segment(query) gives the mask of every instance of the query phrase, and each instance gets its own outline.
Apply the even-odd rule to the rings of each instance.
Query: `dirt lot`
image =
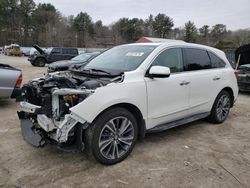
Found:
[[[250,187],[250,94],[240,94],[237,102],[235,106],[231,111],[229,118],[225,123],[219,125],[215,125],[202,121],[196,122],[161,133],[147,135],[143,141],[138,142],[132,153],[125,161],[113,166],[103,166],[94,161],[89,160],[84,153],[67,153],[60,151],[54,147],[48,146],[42,149],[33,148],[24,141],[21,135],[18,119],[16,113],[19,105],[12,100],[0,100],[0,112],[1,116],[0,131],[0,187],[114,187],[214,187],[230,187],[234,188],[239,187]],[[46,72],[46,68],[42,68],[32,67],[26,60],[27,58],[10,57],[6,58],[0,54],[0,63],[7,63],[23,70],[23,73],[25,82],[32,78],[40,76]]]

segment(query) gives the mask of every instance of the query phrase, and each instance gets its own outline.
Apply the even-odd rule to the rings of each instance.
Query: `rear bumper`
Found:
[[[12,93],[11,98],[16,98],[20,96],[21,96],[22,90],[21,88],[14,88],[14,89]]]
[[[238,81],[238,86],[240,91],[250,91],[250,75],[249,73],[247,74],[238,74],[237,83]]]
[[[250,91],[250,81],[246,82],[238,81],[238,86],[240,91]]]

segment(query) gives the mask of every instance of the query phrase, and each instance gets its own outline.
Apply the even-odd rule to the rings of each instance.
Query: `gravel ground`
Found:
[[[250,187],[250,94],[245,93],[241,93],[234,108],[231,111],[228,119],[225,123],[218,125],[214,125],[202,120],[179,127],[160,133],[146,135],[145,139],[137,143],[132,153],[125,161],[113,166],[103,166],[94,161],[88,159],[85,153],[65,153],[52,146],[47,146],[41,149],[34,148],[26,143],[21,136],[19,121],[16,112],[19,105],[12,100],[0,100],[0,112],[1,116],[0,131],[0,187],[101,187],[191,187],[202,187],[211,188],[218,187],[222,188],[227,187]],[[32,78],[38,77],[46,72],[46,68],[32,67],[24,57],[7,57],[0,55],[0,63],[6,63],[22,69],[25,83]]]

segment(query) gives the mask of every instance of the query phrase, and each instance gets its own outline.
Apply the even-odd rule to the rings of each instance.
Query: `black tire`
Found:
[[[40,67],[44,67],[46,63],[46,60],[43,58],[37,58],[34,63],[36,66]]]
[[[232,102],[232,100],[229,93],[226,91],[224,90],[220,92],[216,98],[212,108],[210,116],[208,117],[208,121],[212,123],[217,123],[215,124],[223,123],[227,118],[228,117]],[[229,100],[228,101],[225,105],[222,101],[226,100],[225,101]],[[222,113],[219,113],[220,112]]]
[[[127,110],[123,108],[118,107],[114,107],[106,111],[99,116],[90,126],[85,133],[85,138],[87,150],[88,154],[93,158],[99,162],[106,165],[112,165],[117,163],[123,160],[130,154],[133,149],[137,139],[138,133],[138,129],[137,122],[135,118],[132,113]],[[110,126],[110,122],[113,122],[113,126],[115,123],[117,127],[116,132],[117,135],[111,136],[112,132],[108,127]],[[123,129],[123,133],[120,135],[122,131],[120,130],[126,126],[121,127],[128,122],[129,126],[127,129]],[[131,140],[125,140],[126,142],[130,142],[130,145],[124,144],[122,140],[129,137]],[[106,141],[111,139],[111,141],[106,142]],[[111,142],[110,145],[106,143]],[[128,137],[128,133],[131,133]],[[106,144],[108,146],[102,146]]]

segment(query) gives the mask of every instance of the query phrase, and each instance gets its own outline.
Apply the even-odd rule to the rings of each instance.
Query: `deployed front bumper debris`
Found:
[[[71,72],[59,72],[57,73],[49,74],[43,77],[30,81],[22,87],[22,95],[16,99],[20,104],[21,109],[18,113],[21,124],[22,133],[25,140],[32,145],[37,147],[41,147],[47,144],[47,143],[54,144],[65,150],[70,150],[73,148],[79,150],[84,150],[84,132],[89,125],[87,121],[70,110],[70,109],[77,105],[94,93],[97,86],[100,87],[111,82],[109,78],[89,78],[70,73]]]
[[[23,112],[18,112],[18,115],[21,122],[21,129],[23,137],[26,141],[27,142],[33,146],[38,147],[42,147],[46,144],[46,140],[44,136],[43,137],[42,132],[37,129],[36,128],[33,123],[30,119],[26,119],[25,117],[25,113]],[[47,140],[47,144],[49,141],[50,140]]]
[[[22,111],[17,113],[21,122],[21,126],[22,134],[24,138],[27,142],[33,146],[38,147],[42,147],[48,144],[52,144],[56,145],[61,149],[67,151],[84,151],[84,141],[83,134],[84,130],[88,127],[88,123],[80,119],[72,114],[66,114],[64,119],[60,121],[55,120],[50,118],[43,114],[39,114],[41,107],[36,105],[31,104],[27,102],[21,102],[20,104]]]

